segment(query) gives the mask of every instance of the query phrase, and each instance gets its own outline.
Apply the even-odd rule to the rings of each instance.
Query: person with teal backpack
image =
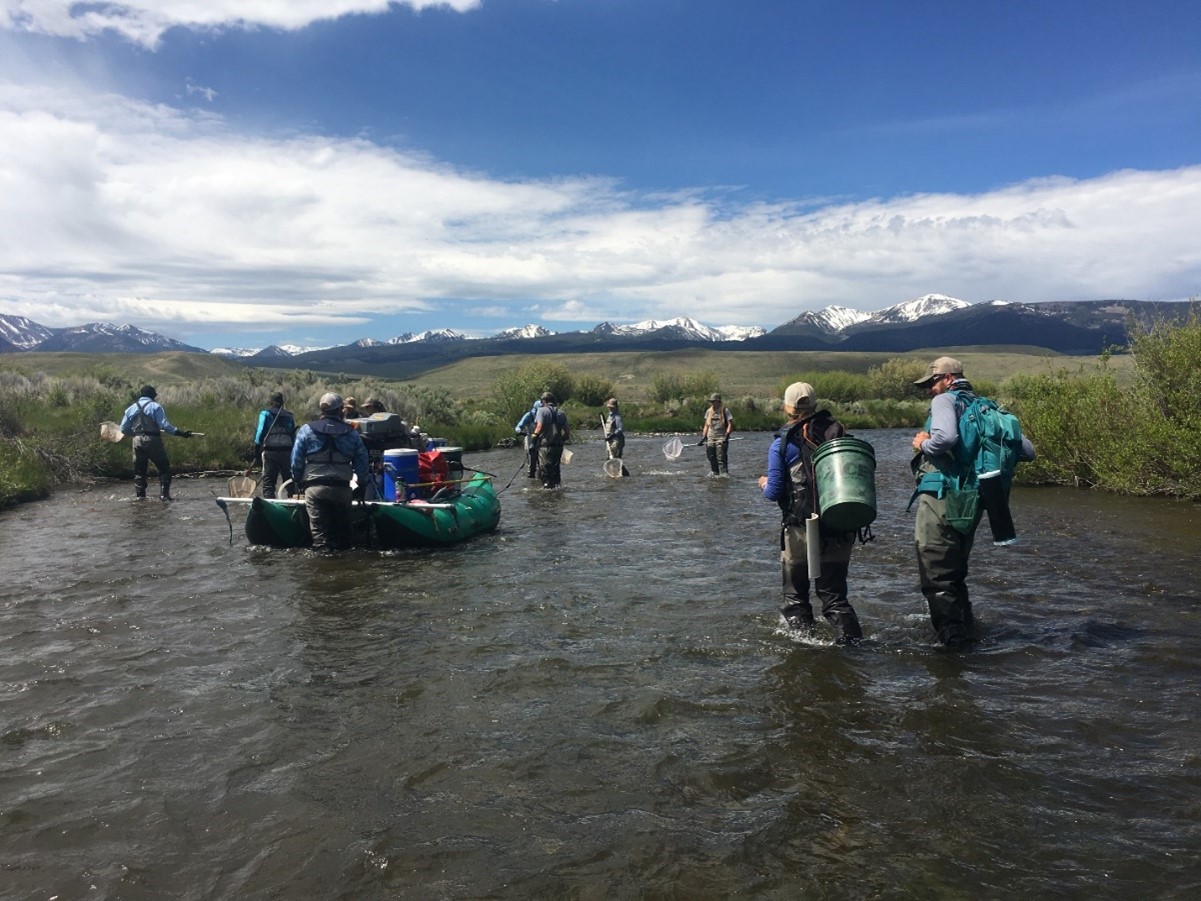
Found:
[[[1009,543],[1015,538],[1008,510],[1008,493],[1016,463],[1036,457],[1032,443],[1022,435],[1016,418],[989,399],[978,397],[964,376],[961,361],[941,356],[930,365],[927,375],[913,383],[932,392],[930,414],[924,429],[915,435],[912,444],[915,454],[912,465],[917,485],[910,506],[916,501],[915,541],[921,588],[929,607],[932,624],[942,644],[960,649],[975,639],[975,625],[967,585],[968,563],[977,527],[987,508],[996,543]]]

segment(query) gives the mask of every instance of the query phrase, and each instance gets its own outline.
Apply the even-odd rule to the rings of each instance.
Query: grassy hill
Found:
[[[651,353],[603,353],[551,355],[513,355],[471,358],[431,370],[409,381],[417,385],[449,388],[458,396],[486,397],[498,374],[511,371],[532,362],[551,362],[565,364],[576,375],[586,374],[610,380],[624,401],[639,402],[647,400],[654,375],[662,373],[685,374],[708,371],[716,376],[720,391],[733,399],[740,396],[769,397],[777,395],[783,382],[802,372],[844,371],[863,372],[899,355],[926,363],[945,353],[963,361],[969,378],[998,383],[1015,374],[1053,374],[1062,368],[1071,372],[1093,369],[1101,357],[1067,356],[1040,348],[994,347],[933,348],[907,353],[816,351],[794,352],[745,352],[696,349]],[[1113,357],[1110,364],[1121,374],[1129,372],[1134,361],[1131,357]]]
[[[239,377],[245,375],[246,367],[228,359],[210,354],[171,351],[156,354],[130,353],[21,352],[0,354],[0,369],[17,372],[27,377],[40,373],[57,377],[90,376],[101,378],[111,375],[138,385],[148,382],[157,386],[221,377]]]
[[[1062,355],[1042,348],[981,346],[926,349],[907,353],[822,351],[718,351],[696,348],[668,351],[510,355],[467,358],[426,371],[404,383],[449,390],[455,396],[479,401],[489,396],[497,376],[534,362],[565,364],[576,375],[590,375],[611,381],[622,399],[633,404],[647,400],[656,374],[686,375],[706,371],[714,373],[720,390],[729,397],[776,397],[782,384],[798,373],[832,371],[863,372],[893,357],[902,356],[927,362],[942,354],[954,355],[964,362],[969,378],[998,383],[1015,374],[1052,374],[1060,370],[1091,370],[1101,358]],[[0,354],[0,368],[30,376],[39,372],[54,376],[91,375],[102,379],[109,375],[135,384],[176,385],[212,378],[246,377],[246,365],[209,354],[167,352],[158,354],[26,352]],[[1128,356],[1116,356],[1110,362],[1122,381],[1127,379],[1135,360]],[[325,374],[336,379],[339,373]]]

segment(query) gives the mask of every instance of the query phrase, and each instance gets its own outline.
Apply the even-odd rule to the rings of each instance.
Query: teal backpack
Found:
[[[1022,447],[1022,434],[1019,420],[1014,414],[998,406],[993,400],[966,392],[956,391],[957,400],[966,405],[960,414],[958,424],[961,446],[957,454],[960,459],[972,461],[972,472],[963,473],[967,482],[1001,476],[1007,483],[1012,479]]]

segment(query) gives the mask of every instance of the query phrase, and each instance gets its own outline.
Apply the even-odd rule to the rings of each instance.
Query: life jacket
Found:
[[[777,502],[783,512],[785,524],[794,525],[805,522],[811,514],[818,512],[819,506],[816,478],[813,463],[813,452],[824,442],[846,435],[846,429],[832,417],[828,410],[822,410],[793,424],[775,436],[780,438],[779,450],[781,469],[785,476],[785,488]],[[787,461],[787,448],[790,443],[799,450],[797,459],[790,465]]]
[[[271,407],[267,411],[272,417],[262,440],[262,445],[265,450],[290,450],[293,446],[295,435],[297,429],[294,418],[291,412],[281,408]]]
[[[146,404],[143,403],[143,399],[139,399],[136,403],[139,411],[132,427],[132,433],[135,435],[146,435],[148,436],[161,434],[159,427],[153,416],[146,411]],[[154,403],[152,399],[147,398],[145,403]]]
[[[352,427],[340,420],[323,418],[308,424],[311,430],[323,438],[322,446],[305,457],[304,481],[306,486],[349,487],[352,474],[352,457],[348,456],[338,449],[336,442],[337,437],[352,431]]]

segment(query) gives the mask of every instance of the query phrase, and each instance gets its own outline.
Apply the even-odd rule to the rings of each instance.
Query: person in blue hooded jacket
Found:
[[[122,434],[132,436],[135,483],[135,497],[146,498],[149,464],[153,462],[160,481],[160,499],[171,501],[170,487],[172,479],[169,460],[162,437],[163,432],[185,438],[192,438],[192,432],[178,428],[169,422],[164,409],[156,400],[157,394],[153,386],[145,385],[140,390],[138,399],[126,409],[119,427]]]
[[[327,393],[320,398],[321,417],[301,427],[297,433],[291,456],[291,470],[294,484],[303,491],[314,551],[325,552],[345,549],[351,545],[351,508],[354,500],[363,500],[369,475],[368,452],[360,434],[343,420],[343,398],[336,393]],[[351,489],[351,476],[357,477],[357,488]]]

